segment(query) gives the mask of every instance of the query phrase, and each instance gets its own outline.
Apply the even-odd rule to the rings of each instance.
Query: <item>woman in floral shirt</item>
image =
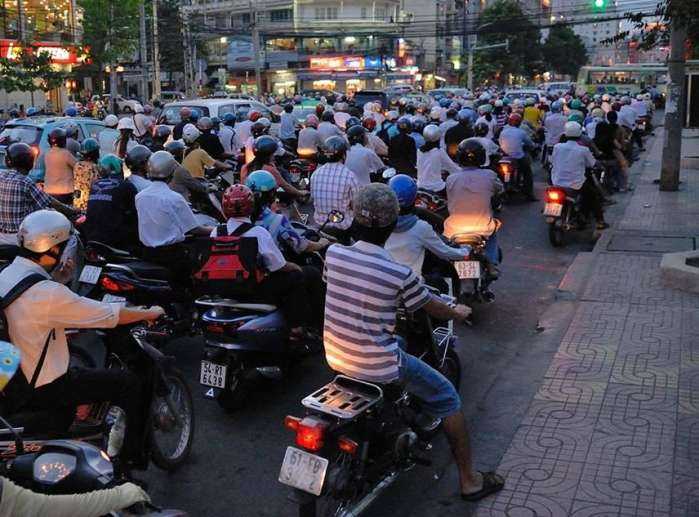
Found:
[[[99,158],[100,148],[98,141],[93,138],[88,138],[83,141],[81,152],[82,159],[75,164],[74,171],[74,207],[79,210],[86,210],[91,187],[93,183],[98,177],[97,162]]]

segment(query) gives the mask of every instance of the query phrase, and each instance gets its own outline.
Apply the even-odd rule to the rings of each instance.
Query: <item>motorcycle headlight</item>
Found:
[[[75,471],[76,465],[76,460],[75,456],[62,453],[51,452],[42,454],[35,460],[33,468],[33,476],[34,480],[46,485],[52,485],[57,483],[68,476]]]

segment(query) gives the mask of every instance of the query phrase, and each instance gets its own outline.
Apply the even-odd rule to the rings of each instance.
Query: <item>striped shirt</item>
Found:
[[[327,251],[325,273],[327,284],[327,292],[325,308],[324,343],[327,363],[334,370],[365,381],[387,383],[396,380],[399,375],[399,351],[398,340],[394,334],[396,322],[396,309],[400,304],[412,313],[425,305],[430,299],[430,294],[418,278],[409,267],[396,263],[385,249],[362,240],[351,246],[333,245]]]
[[[344,214],[344,220],[337,224],[329,223],[327,227],[336,227],[344,230],[350,227],[353,219],[351,204],[355,193],[359,186],[355,174],[340,162],[324,164],[311,175],[311,194],[315,208],[314,219],[317,224],[324,224],[331,210],[338,210]]]

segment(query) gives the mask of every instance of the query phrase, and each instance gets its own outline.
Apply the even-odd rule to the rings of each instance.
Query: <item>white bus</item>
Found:
[[[641,89],[656,86],[661,93],[665,93],[665,85],[667,81],[667,66],[659,63],[640,63],[636,64],[624,64],[605,66],[582,66],[578,74],[577,87],[592,93],[620,93],[637,94]]]

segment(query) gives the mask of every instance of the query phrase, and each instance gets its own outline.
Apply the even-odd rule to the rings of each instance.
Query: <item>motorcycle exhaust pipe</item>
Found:
[[[343,512],[337,517],[359,517],[378,497],[381,494],[389,487],[393,484],[398,477],[398,472],[392,472],[386,476],[383,480],[376,485],[373,490],[349,508],[343,510]]]

